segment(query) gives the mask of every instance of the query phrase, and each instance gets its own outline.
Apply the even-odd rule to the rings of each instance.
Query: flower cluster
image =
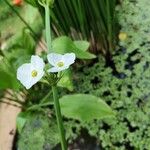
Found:
[[[17,79],[28,89],[30,88],[40,80],[41,80],[45,73],[44,68],[45,68],[45,64],[43,60],[43,59],[38,56],[33,55],[32,57],[31,55],[31,62],[29,63],[24,64],[19,67],[17,71]],[[75,62],[75,54],[73,53],[67,53],[63,55],[54,53],[50,53],[52,54],[48,54],[47,57],[48,61],[53,67],[46,71],[49,73],[56,73],[64,70],[69,68],[69,66]]]

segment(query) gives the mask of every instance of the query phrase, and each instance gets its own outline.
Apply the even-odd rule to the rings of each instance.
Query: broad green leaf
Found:
[[[12,75],[10,71],[10,73],[5,71],[5,70],[0,69],[0,89],[4,89],[8,88],[13,89],[18,89],[19,88],[19,84],[17,80],[13,74]]]
[[[74,48],[72,43],[73,43],[71,39],[65,36],[60,36],[62,37],[59,37],[52,41],[52,45],[53,49],[54,52],[63,54],[70,51],[70,49],[73,49]]]
[[[18,131],[20,134],[25,124],[27,119],[26,118],[26,113],[21,112],[17,117],[16,122]]]
[[[2,70],[0,70],[0,89],[4,89],[12,87],[11,78],[11,76],[7,73]]]
[[[41,19],[41,17],[37,8],[35,8],[30,5],[26,5],[26,11],[24,11],[24,18],[26,21],[26,23],[27,21],[29,25],[30,23],[32,30],[35,30],[33,31],[37,33],[37,31],[35,29],[35,25],[32,24],[35,24],[35,20],[37,25]],[[38,5],[37,0],[35,0],[34,4],[35,2],[35,5],[39,6]],[[37,19],[38,17],[38,21]]]
[[[20,85],[18,81],[17,80],[15,72],[13,67],[7,62],[6,61],[4,57],[0,62],[0,67],[1,65],[0,70],[0,89],[4,89],[8,88],[13,89],[19,89]]]
[[[92,59],[97,57],[95,55],[85,51],[83,51],[75,47],[74,47],[71,52],[74,52],[75,53],[77,58],[82,59]]]
[[[72,77],[72,73],[70,69],[69,69],[65,71],[63,76],[59,82],[58,81],[58,86],[67,88],[68,90],[73,91],[73,86]]]
[[[22,41],[22,45],[24,49],[24,50],[26,53],[31,55],[35,53],[36,44],[35,41],[31,35],[30,31],[26,29],[24,29],[22,34],[23,34],[22,38],[23,36]]]
[[[82,50],[77,47],[76,46],[74,43],[69,37],[65,36],[62,36],[57,38],[52,42],[53,52],[54,52],[62,54],[71,52],[75,53],[77,58],[82,59],[92,59],[96,57],[95,55],[88,52]]]
[[[111,109],[104,101],[99,98],[92,95],[84,94],[73,94],[75,95],[70,95],[64,96],[61,98],[60,99],[61,111],[64,116],[68,118],[76,119],[82,121],[90,121],[94,119],[102,119],[106,117],[110,117],[114,116],[114,112]]]
[[[90,45],[91,44],[87,41],[74,41],[75,46],[79,49],[85,51],[87,51]]]

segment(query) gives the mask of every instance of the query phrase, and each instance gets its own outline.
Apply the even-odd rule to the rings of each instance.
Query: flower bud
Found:
[[[24,0],[13,0],[13,5],[17,6],[21,6],[23,1]]]
[[[43,6],[43,7],[47,4],[50,6],[48,7],[53,7],[54,1],[55,0],[38,0],[39,4]]]

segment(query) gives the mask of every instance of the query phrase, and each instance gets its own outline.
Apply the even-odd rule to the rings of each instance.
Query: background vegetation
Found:
[[[116,113],[116,119],[106,119],[102,121],[98,120],[90,121],[85,123],[74,120],[69,120],[65,118],[65,127],[67,131],[68,140],[70,144],[70,148],[75,147],[72,143],[77,143],[79,145],[86,145],[89,147],[82,147],[82,149],[90,150],[90,146],[86,142],[87,139],[89,144],[92,140],[92,148],[102,149],[127,150],[131,149],[146,150],[150,149],[150,134],[149,130],[150,121],[149,117],[150,109],[150,104],[149,100],[150,96],[149,90],[150,74],[149,68],[150,58],[149,50],[150,42],[149,34],[150,30],[150,21],[149,16],[150,12],[148,3],[150,4],[149,0],[135,0],[137,1],[126,0],[122,1],[120,5],[116,6],[116,11],[115,8],[116,1],[90,0],[88,4],[87,1],[73,0],[68,1],[66,0],[56,0],[52,13],[51,19],[52,19],[53,36],[57,35],[68,35],[75,40],[82,39],[90,41],[91,45],[90,50],[96,53],[101,53],[106,57],[99,56],[93,61],[81,61],[74,66],[74,72],[73,79],[74,91],[63,90],[60,87],[59,91],[61,95],[68,93],[74,93],[78,92],[82,93],[91,94],[100,97],[106,101]],[[26,150],[27,143],[31,150],[37,150],[37,147],[45,150],[53,147],[58,148],[58,135],[54,118],[53,109],[50,104],[50,110],[45,109],[44,113],[42,107],[35,107],[41,115],[37,114],[31,115],[26,115],[28,119],[23,129],[18,136],[18,148],[22,150]],[[27,97],[29,103],[26,104],[27,108],[33,104],[35,104],[40,101],[47,92],[49,96],[44,98],[44,101],[47,101],[50,95],[46,89],[47,88],[40,83],[38,85],[28,92]],[[13,66],[21,59],[16,47],[12,46],[7,54],[8,58],[12,62]],[[115,27],[115,21],[116,17],[121,28],[120,32],[123,32],[127,34],[127,39],[116,44],[117,34]],[[20,55],[26,53],[25,56],[35,53],[35,48],[34,39],[30,34],[29,35],[34,41],[31,45],[34,45],[34,51],[24,51],[23,48],[27,49],[25,43]],[[40,35],[45,33],[40,31],[43,31],[42,18],[40,23],[34,28],[34,24],[32,24],[34,29]],[[4,31],[5,27],[1,26],[0,28],[2,37],[5,37]],[[23,11],[24,7],[32,7],[27,5],[21,8],[17,8],[19,12]],[[80,139],[85,139],[85,142],[79,144],[78,141],[83,141]],[[21,43],[19,38],[13,43]],[[44,89],[45,93],[39,93],[39,91]],[[23,24],[19,26],[24,29],[24,25]],[[39,18],[39,14],[37,11],[36,14]],[[31,32],[27,29],[27,34]],[[10,10],[8,8],[3,12]],[[35,98],[35,92],[38,93]],[[88,138],[88,139],[85,138],[85,133]],[[16,16],[14,20],[18,20]],[[37,141],[38,138],[38,145],[36,145]],[[117,44],[116,48],[113,47]],[[41,15],[43,16],[42,10]],[[40,10],[42,9],[38,6]]]

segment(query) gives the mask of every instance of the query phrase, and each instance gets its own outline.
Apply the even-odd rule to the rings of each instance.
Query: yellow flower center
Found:
[[[38,73],[36,70],[33,70],[31,73],[32,77],[36,77]]]
[[[64,66],[64,62],[58,62],[57,65],[59,67],[63,67]]]
[[[123,32],[120,32],[119,35],[119,40],[123,41],[127,39],[127,33]]]

